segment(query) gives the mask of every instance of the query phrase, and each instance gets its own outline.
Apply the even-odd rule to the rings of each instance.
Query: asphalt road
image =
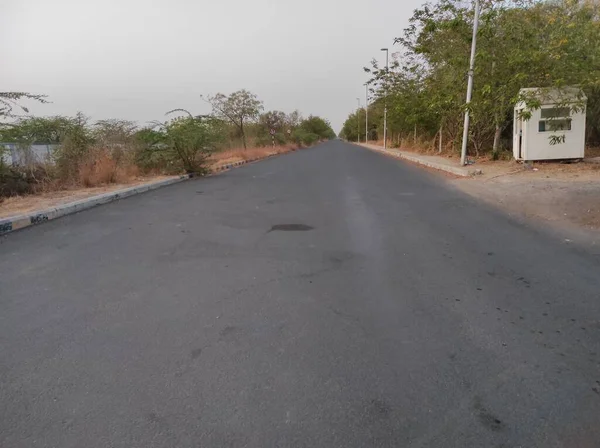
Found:
[[[600,447],[600,258],[583,247],[574,247],[533,226],[520,224],[449,187],[443,176],[337,141],[207,178],[191,181],[107,205],[3,237],[0,244],[0,447],[262,447]]]

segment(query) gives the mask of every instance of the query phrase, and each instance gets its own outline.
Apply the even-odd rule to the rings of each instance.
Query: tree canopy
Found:
[[[215,96],[209,96],[205,99],[211,104],[213,110],[213,114],[218,117],[228,121],[239,129],[241,135],[244,149],[247,145],[245,125],[249,122],[256,120],[263,109],[263,102],[257,99],[256,95],[244,89],[226,95],[218,92]]]
[[[487,150],[499,151],[504,133],[511,126],[514,106],[520,99],[519,92],[524,87],[559,88],[576,85],[584,90],[589,99],[588,119],[588,139],[598,138],[600,79],[600,16],[598,3],[588,0],[488,0],[482,2],[475,69],[475,85],[471,105],[470,149],[477,153]],[[396,141],[417,136],[425,141],[441,134],[453,146],[462,132],[462,115],[465,109],[465,93],[474,15],[472,3],[458,0],[438,0],[415,11],[408,26],[394,42],[399,51],[394,53],[389,70],[382,68],[374,61],[366,69],[374,98],[369,110],[376,133],[369,138],[378,138],[382,133],[381,112],[383,99],[387,98],[389,135]],[[349,116],[342,132],[344,137],[355,141],[359,132],[364,140],[364,126],[356,127],[357,111]]]

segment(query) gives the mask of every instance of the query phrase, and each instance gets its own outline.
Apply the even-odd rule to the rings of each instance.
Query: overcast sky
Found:
[[[195,114],[210,112],[210,107],[200,99],[200,94],[228,93],[245,87],[259,96],[267,110],[277,109],[287,112],[298,109],[305,115],[312,113],[329,119],[337,132],[349,112],[356,107],[356,96],[364,103],[364,83],[367,78],[362,69],[374,57],[385,60],[380,48],[388,46],[393,53],[393,38],[400,35],[414,9],[422,4],[422,0],[107,0],[0,0],[0,52],[1,58],[0,91],[23,91],[47,94],[53,104],[32,106],[31,111],[37,115],[73,114],[80,110],[95,119],[118,118],[134,120],[142,124],[150,120],[163,119],[166,111],[175,108],[187,108]]]

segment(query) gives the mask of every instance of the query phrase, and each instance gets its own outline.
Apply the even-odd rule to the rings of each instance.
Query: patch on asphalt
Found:
[[[314,229],[314,227],[308,225],[302,224],[280,224],[272,226],[269,232],[278,231],[309,231]]]

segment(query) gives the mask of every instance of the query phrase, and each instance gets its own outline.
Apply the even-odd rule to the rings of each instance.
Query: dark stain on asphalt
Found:
[[[478,417],[481,423],[487,428],[493,431],[501,431],[505,429],[505,424],[498,418],[483,406],[479,397],[475,397],[474,403],[473,407],[477,412]]]
[[[519,277],[517,280],[517,282],[521,284],[521,285],[526,287],[527,288],[531,288],[531,282],[524,277]]]
[[[272,227],[269,232],[280,231],[309,231],[314,229],[314,227],[308,225],[302,224],[279,224],[272,226]]]
[[[200,357],[201,354],[203,349],[202,348],[198,348],[191,351],[190,355],[192,359],[196,359]]]

